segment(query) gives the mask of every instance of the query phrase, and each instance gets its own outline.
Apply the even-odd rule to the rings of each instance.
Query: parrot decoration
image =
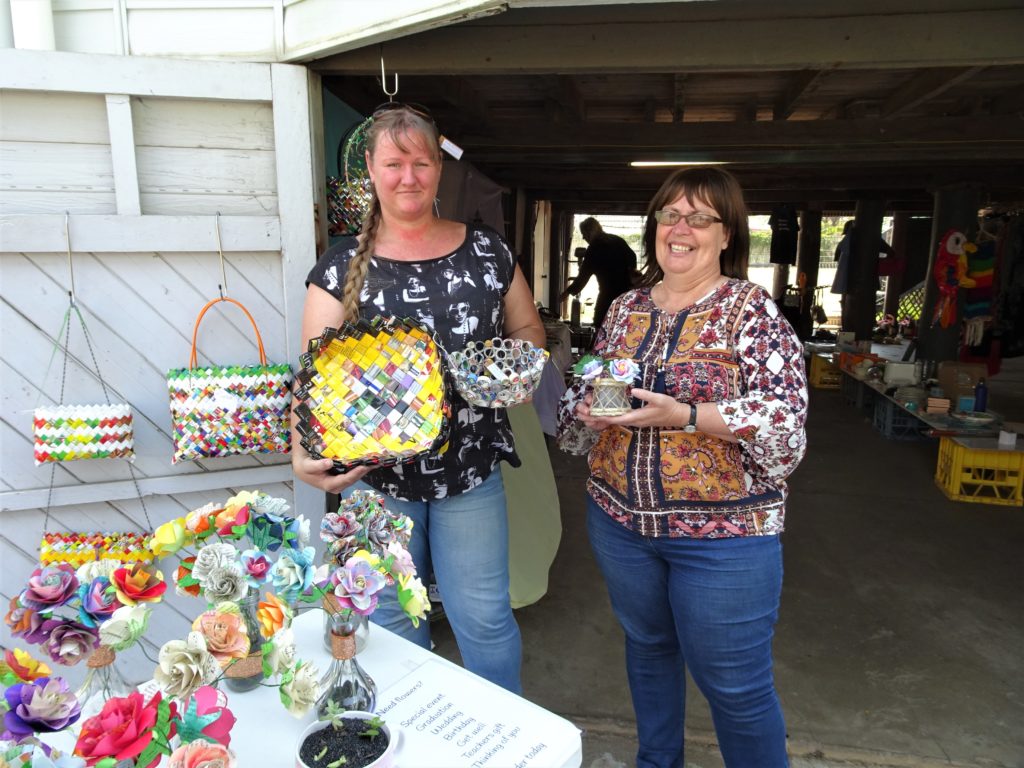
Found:
[[[958,291],[960,287],[969,288],[975,286],[975,281],[967,276],[968,263],[967,254],[975,252],[976,246],[969,242],[963,233],[951,228],[941,238],[932,273],[938,287],[939,296],[936,302],[931,322],[932,327],[939,323],[944,328],[949,327],[956,317]]]

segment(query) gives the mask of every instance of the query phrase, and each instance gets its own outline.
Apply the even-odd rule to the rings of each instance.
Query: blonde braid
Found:
[[[359,318],[359,297],[367,275],[371,258],[375,248],[375,241],[381,218],[380,207],[375,193],[373,193],[361,229],[362,234],[357,249],[348,266],[342,297],[342,303],[345,322],[356,323]]]

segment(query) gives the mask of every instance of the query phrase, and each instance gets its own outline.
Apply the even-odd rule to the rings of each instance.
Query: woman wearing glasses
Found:
[[[433,121],[419,109],[395,103],[377,111],[366,134],[368,170],[374,191],[359,237],[343,239],[324,254],[309,275],[303,322],[304,339],[318,337],[324,329],[383,311],[396,317],[423,317],[448,351],[497,336],[525,339],[542,347],[546,337],[528,286],[509,248],[495,230],[436,218],[433,211],[442,169],[438,133]],[[453,415],[447,451],[411,464],[371,471],[364,467],[333,476],[331,459],[313,460],[293,438],[293,467],[299,479],[330,492],[348,492],[365,484],[390,492],[389,509],[411,516],[415,523],[409,549],[422,578],[434,574],[466,668],[514,692],[520,692],[520,637],[509,599],[508,527],[500,461],[519,465],[507,416],[503,409],[475,409],[452,392]],[[429,623],[413,628],[396,604],[393,586],[371,619],[429,648]],[[500,291],[484,280],[491,269],[502,278]]]
[[[787,492],[785,482],[804,454],[807,395],[801,345],[765,290],[746,280],[749,240],[746,208],[736,179],[720,169],[684,169],[670,176],[650,203],[644,238],[646,265],[642,286],[616,299],[596,338],[594,352],[606,358],[631,358],[640,364],[641,372],[632,393],[638,407],[619,417],[592,417],[583,384],[566,394],[560,413],[560,439],[581,446],[589,435],[588,528],[594,553],[605,577],[613,609],[625,632],[627,671],[638,727],[640,768],[683,766],[685,669],[709,701],[724,763],[731,768],[787,766],[783,716],[773,682],[771,642],[780,597],[782,569],[780,540]]]

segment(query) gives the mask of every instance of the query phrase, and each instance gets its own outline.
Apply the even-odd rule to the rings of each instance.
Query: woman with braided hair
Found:
[[[505,241],[493,229],[436,218],[433,210],[442,168],[437,128],[425,111],[393,102],[375,113],[366,134],[366,158],[373,194],[360,236],[344,238],[322,255],[309,277],[303,320],[303,339],[316,338],[325,328],[383,313],[422,319],[448,351],[497,336],[524,339],[543,347],[546,337],[528,285]],[[411,464],[371,470],[363,466],[340,475],[331,474],[331,459],[313,460],[293,436],[293,465],[296,477],[325,491],[347,493],[366,486],[389,491],[388,508],[410,516],[415,522],[410,550],[419,575],[434,574],[466,668],[514,692],[520,693],[521,642],[509,599],[508,526],[500,461],[519,466],[507,414],[503,409],[473,408],[453,391],[451,429],[447,451]],[[371,619],[427,648],[430,644],[428,623],[412,627],[397,605],[393,586]]]

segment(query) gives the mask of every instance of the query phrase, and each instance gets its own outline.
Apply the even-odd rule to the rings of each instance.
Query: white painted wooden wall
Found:
[[[296,363],[305,275],[315,261],[314,188],[311,159],[310,94],[319,84],[304,68],[287,65],[239,64],[0,50],[0,366],[0,597],[6,602],[18,594],[36,562],[52,475],[49,527],[55,530],[142,530],[165,521],[240,490],[258,488],[292,500],[294,508],[318,520],[324,497],[305,486],[294,490],[288,456],[240,456],[173,465],[165,372],[187,364],[193,325],[198,311],[222,282],[216,235],[219,221],[228,294],[247,306],[258,322],[270,361]],[[124,460],[88,460],[36,467],[32,460],[31,409],[59,400],[61,355],[47,377],[45,373],[68,300],[70,275],[63,228],[68,211],[76,297],[91,332],[100,370],[114,400],[130,402],[134,411],[136,471],[145,501],[144,511]],[[251,364],[258,360],[250,323],[236,308],[225,304],[207,314],[199,336],[200,362]],[[64,403],[101,403],[103,396],[80,331],[73,326]],[[182,636],[199,609],[198,600],[172,597],[155,611],[148,638],[151,655],[168,638]],[[152,666],[135,652],[121,664],[129,679],[148,679]],[[13,642],[3,625],[0,643]],[[71,670],[72,681],[84,670]]]

